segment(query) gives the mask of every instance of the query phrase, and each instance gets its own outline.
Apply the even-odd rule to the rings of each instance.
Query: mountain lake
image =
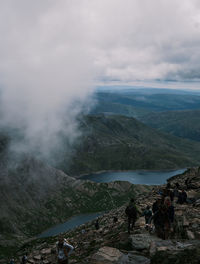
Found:
[[[167,179],[173,176],[183,173],[186,169],[181,169],[177,170],[154,171],[139,170],[135,171],[105,172],[87,175],[82,176],[80,179],[86,180],[90,180],[96,182],[103,183],[101,182],[124,181],[128,181],[134,184],[158,185],[165,184]],[[76,227],[86,223],[95,219],[99,216],[103,214],[103,212],[96,213],[82,214],[70,218],[69,220],[62,224],[59,224],[45,231],[39,235],[38,234],[38,238],[46,237],[55,236],[61,233],[66,232]]]

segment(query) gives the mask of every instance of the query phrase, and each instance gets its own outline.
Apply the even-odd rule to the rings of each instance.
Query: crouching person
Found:
[[[59,239],[60,240],[56,242],[57,255],[58,261],[59,264],[68,264],[69,262],[68,258],[69,258],[70,255],[74,249],[74,247],[68,243],[64,237],[60,237]]]

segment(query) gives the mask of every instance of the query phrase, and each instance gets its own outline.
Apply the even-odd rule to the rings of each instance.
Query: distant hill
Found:
[[[119,114],[128,116],[139,117],[151,112],[159,112],[177,110],[196,109],[200,109],[200,94],[192,94],[180,91],[179,93],[177,91],[173,93],[170,91],[165,89],[165,93],[161,92],[159,88],[156,94],[156,89],[147,91],[147,89],[142,89],[140,90],[136,90],[105,92],[97,92],[95,98],[97,102],[96,106],[92,109],[91,114],[98,114],[102,113],[107,114]]]
[[[119,170],[142,169],[167,169],[185,167],[192,165],[198,165],[200,161],[200,143],[198,143],[159,132],[145,125],[134,118],[119,116],[90,115],[81,120],[81,127],[83,135],[79,142],[77,142],[76,148],[76,152],[73,157],[70,168],[66,166],[65,159],[61,165],[62,169],[72,175],[78,175],[82,173],[89,173],[101,170]]]
[[[150,113],[141,117],[140,118],[141,121],[148,125],[161,131],[163,131],[179,137],[185,138],[197,141],[200,141],[200,110],[184,110],[182,111],[170,111],[159,113]]]

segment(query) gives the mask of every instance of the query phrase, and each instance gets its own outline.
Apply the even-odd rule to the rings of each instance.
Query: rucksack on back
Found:
[[[137,210],[135,206],[133,205],[128,205],[125,210],[126,215],[132,218],[137,218]]]

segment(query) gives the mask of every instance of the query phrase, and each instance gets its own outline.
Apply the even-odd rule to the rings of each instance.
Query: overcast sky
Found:
[[[0,54],[0,73],[3,81],[6,74],[17,75],[27,66],[31,69],[30,78],[44,66],[47,74],[54,73],[51,63],[55,62],[59,71],[63,71],[63,65],[67,59],[72,61],[81,72],[85,71],[83,75],[88,74],[88,78],[100,80],[119,80],[124,81],[164,79],[175,80],[195,80],[200,78],[200,2],[196,0],[98,0],[45,0],[41,1],[21,0],[8,0],[0,2],[0,29],[1,33]],[[88,64],[87,72],[79,63]],[[62,60],[58,57],[62,54]]]
[[[30,142],[35,146],[41,146],[44,142],[47,147],[52,142],[52,138],[63,130],[74,136],[75,118],[81,110],[81,106],[87,101],[93,91],[95,83],[114,80],[120,83],[144,81],[146,83],[156,80],[171,80],[192,81],[200,79],[200,1],[196,0],[41,0],[6,0],[0,2],[0,76],[1,98],[0,106],[3,113],[0,124],[10,127],[23,127],[26,134],[26,145]],[[63,115],[69,125],[63,129]],[[73,103],[79,99],[79,104]],[[42,138],[42,144],[37,138]]]

